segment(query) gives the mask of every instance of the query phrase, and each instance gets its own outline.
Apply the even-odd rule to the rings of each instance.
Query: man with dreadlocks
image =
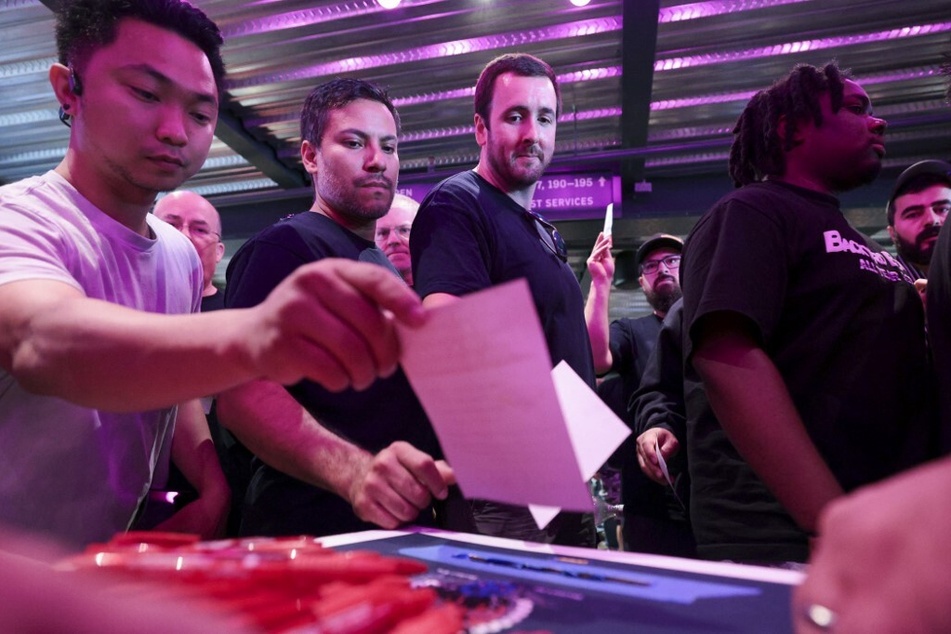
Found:
[[[898,261],[852,227],[843,215],[835,195],[872,181],[881,169],[886,122],[873,115],[868,94],[832,62],[823,68],[799,65],[788,76],[753,97],[737,121],[729,168],[737,189],[722,199],[699,221],[686,242],[681,270],[684,306],[689,465],[692,484],[691,511],[700,557],[774,564],[805,561],[821,508],[844,492],[895,473],[930,457],[934,424],[921,301]],[[689,389],[699,378],[706,390]]]

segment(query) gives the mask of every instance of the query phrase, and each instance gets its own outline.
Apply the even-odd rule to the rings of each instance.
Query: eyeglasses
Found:
[[[526,214],[532,219],[541,240],[551,252],[564,262],[567,262],[567,257],[568,253],[566,243],[556,228],[537,213],[526,209]]]
[[[659,269],[660,265],[663,263],[668,270],[679,269],[681,259],[681,255],[670,255],[661,259],[644,262],[641,267],[642,274],[650,275],[656,273]]]
[[[196,241],[204,243],[216,242],[220,240],[220,234],[214,231],[206,224],[196,224],[184,223],[175,219],[170,219],[169,224],[182,233],[193,237]]]
[[[382,243],[389,239],[391,232],[404,239],[409,239],[411,231],[411,225],[405,224],[406,225],[401,225],[390,228],[385,227],[377,229],[375,235],[375,241],[378,243]]]

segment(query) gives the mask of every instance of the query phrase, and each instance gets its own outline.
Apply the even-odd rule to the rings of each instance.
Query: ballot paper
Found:
[[[613,228],[613,203],[609,203],[607,206],[605,216],[603,231],[603,235],[606,237],[611,237]]]
[[[686,511],[686,508],[676,491],[676,487],[671,476],[665,459],[664,458],[659,446],[659,442],[655,439],[654,450],[659,466],[667,482],[671,488],[675,498],[682,508]]]
[[[566,363],[553,370],[541,327],[526,281],[518,280],[473,294],[433,310],[425,326],[415,329],[398,326],[403,353],[402,366],[431,421],[464,496],[531,507],[541,527],[560,509],[591,512],[593,503],[586,482],[630,432]]]

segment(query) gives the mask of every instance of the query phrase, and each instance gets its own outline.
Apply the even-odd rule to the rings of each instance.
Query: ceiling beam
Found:
[[[656,54],[660,0],[639,0],[635,2],[623,2],[621,105],[621,148],[641,148],[647,145],[654,66]],[[622,188],[622,200],[633,194],[635,181],[643,178],[644,162],[642,156],[623,162],[621,166]]]
[[[277,158],[276,150],[267,144],[259,141],[249,134],[242,124],[239,118],[231,114],[231,99],[225,95],[222,99],[215,134],[220,140],[245,159],[252,165],[284,189],[303,187],[307,186],[307,180],[301,172],[289,168]]]

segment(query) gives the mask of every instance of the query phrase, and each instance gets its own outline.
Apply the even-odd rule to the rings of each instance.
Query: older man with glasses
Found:
[[[419,208],[419,203],[412,198],[396,192],[389,210],[386,215],[377,220],[374,236],[375,244],[386,256],[409,287],[413,287],[413,281],[410,254],[409,241],[412,225]]]
[[[221,239],[222,226],[220,216],[216,209],[208,200],[196,193],[184,189],[164,196],[156,203],[153,212],[157,217],[167,222],[186,236],[196,249],[202,264],[203,282],[201,312],[224,308],[223,295],[213,283],[214,273],[225,252],[225,247]]]

